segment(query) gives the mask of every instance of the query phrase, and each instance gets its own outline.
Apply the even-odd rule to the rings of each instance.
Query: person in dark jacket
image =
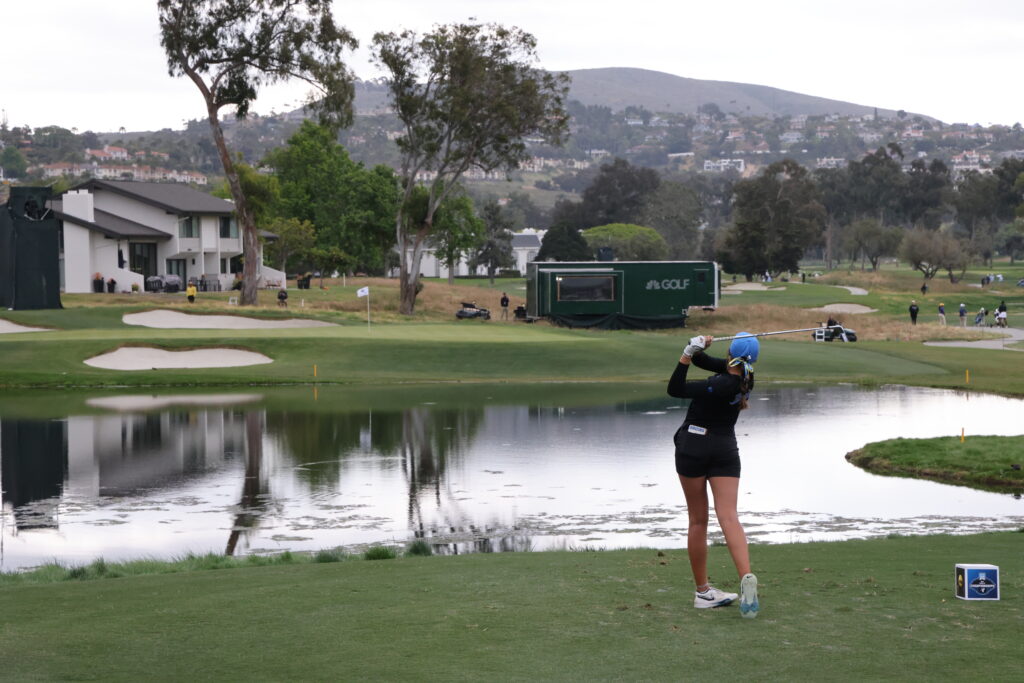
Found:
[[[754,385],[753,364],[759,356],[759,343],[756,337],[742,332],[730,345],[727,359],[714,358],[704,353],[714,339],[710,336],[695,336],[686,347],[669,381],[668,394],[674,397],[691,399],[684,422],[674,436],[676,470],[686,499],[688,514],[687,550],[696,587],[694,602],[695,608],[710,608],[728,605],[739,597],[741,615],[750,618],[758,614],[757,580],[751,570],[747,540],[737,513],[740,461],[734,428],[740,411],[746,408],[749,395]],[[740,579],[740,596],[720,590],[710,585],[707,568],[707,532],[709,516],[708,487],[714,497],[716,515]],[[688,381],[687,376],[691,364],[715,374],[702,380]]]
[[[916,325],[919,308],[916,302],[916,300],[912,300],[911,304],[908,309],[910,316],[912,325]]]

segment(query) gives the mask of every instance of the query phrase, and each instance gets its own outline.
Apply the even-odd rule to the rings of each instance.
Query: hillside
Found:
[[[848,116],[861,116],[874,113],[874,107],[807,95],[759,85],[687,78],[656,71],[633,68],[599,68],[568,71],[572,81],[569,97],[588,105],[603,105],[619,111],[628,106],[641,106],[655,113],[695,113],[699,105],[715,103],[723,112],[770,117],[805,114],[810,116],[832,114]],[[886,118],[896,116],[894,110],[878,109],[878,114]]]

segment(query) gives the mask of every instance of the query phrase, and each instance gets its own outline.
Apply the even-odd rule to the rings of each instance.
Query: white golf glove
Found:
[[[687,346],[684,348],[683,355],[687,357],[692,357],[696,352],[703,351],[706,347],[705,336],[696,336],[691,338]]]

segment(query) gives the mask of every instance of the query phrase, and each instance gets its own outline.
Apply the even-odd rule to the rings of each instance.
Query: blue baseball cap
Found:
[[[729,349],[729,355],[733,358],[741,358],[749,363],[753,363],[757,361],[759,350],[759,340],[748,332],[739,332],[736,339],[732,340]]]

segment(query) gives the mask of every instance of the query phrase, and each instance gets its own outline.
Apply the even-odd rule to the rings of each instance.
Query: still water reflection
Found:
[[[659,397],[582,406],[550,399],[497,404],[483,394],[472,408],[425,401],[400,409],[330,409],[326,399],[283,408],[263,395],[225,394],[194,397],[108,396],[87,401],[93,413],[44,420],[0,416],[0,486],[3,495],[0,565],[6,571],[57,559],[69,563],[149,557],[170,558],[189,552],[257,553],[342,547],[353,551],[370,544],[426,539],[440,552],[519,550],[570,547],[684,546],[685,510],[673,469],[671,436],[683,417],[680,401]],[[895,437],[1020,433],[1021,400],[901,387],[866,390],[848,386],[763,388],[737,427],[744,467],[739,508],[753,542],[841,539],[899,533],[963,532],[1020,527],[1024,522],[1024,502],[1013,496],[917,480],[870,475],[846,463],[844,454],[870,441]]]

